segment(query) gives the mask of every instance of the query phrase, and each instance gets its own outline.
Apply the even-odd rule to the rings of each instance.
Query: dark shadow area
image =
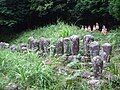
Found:
[[[113,18],[111,16],[103,17],[97,17],[93,15],[87,14],[87,13],[82,16],[83,19],[79,18],[75,19],[77,18],[72,18],[70,19],[66,17],[69,17],[69,14],[65,12],[63,13],[64,12],[55,13],[57,12],[53,13],[54,12],[50,13],[52,12],[49,13],[46,15],[40,18],[34,15],[32,18],[32,19],[29,19],[28,19],[27,23],[25,23],[19,24],[12,28],[0,27],[0,41],[10,42],[12,39],[16,39],[21,33],[28,30],[28,29],[31,30],[36,28],[45,26],[53,24],[57,24],[57,20],[60,19],[58,20],[63,21],[71,25],[71,24],[81,27],[81,25],[89,26],[90,24],[91,28],[97,21],[99,24],[101,29],[103,24],[104,25],[108,28],[110,29],[108,30],[112,29],[116,29],[115,28],[119,27],[120,23],[120,22],[118,22]],[[33,21],[33,17],[34,19]]]
[[[0,28],[0,41],[10,42],[12,39],[16,39],[21,33],[27,30],[31,30],[37,28],[37,27],[41,27],[46,26],[52,24],[56,24],[57,22],[57,20],[63,21],[71,25],[71,23],[74,25],[81,27],[81,25],[89,26],[90,24],[91,28],[97,21],[99,24],[101,29],[104,24],[108,29],[109,30],[113,28],[115,29],[115,28],[119,27],[120,23],[120,21],[117,21],[108,11],[103,13],[104,12],[99,12],[91,13],[91,8],[93,11],[95,7],[95,10],[99,9],[100,6],[101,8],[106,10],[106,7],[108,7],[108,2],[104,3],[101,0],[100,3],[96,1],[92,2],[94,1],[85,2],[85,6],[87,5],[87,3],[90,3],[90,9],[86,7],[84,11],[84,8],[81,9],[81,7],[84,7],[84,5],[83,5],[79,3],[75,0],[53,0],[53,4],[49,9],[49,7],[46,9],[42,11],[33,10],[29,10],[30,8],[31,3],[27,0],[24,2],[19,2],[19,0],[15,0],[17,1],[10,1],[5,3],[7,4],[3,5],[4,4],[0,3],[1,7],[7,7],[8,11],[6,14],[6,12],[2,14],[0,12],[0,17],[1,17],[6,20],[14,20],[19,22],[10,27],[9,26],[1,25]],[[33,5],[35,4],[39,6],[44,6],[45,1],[37,1],[39,2],[33,3]],[[11,11],[12,9],[14,13],[11,13]],[[83,10],[83,12],[78,12],[81,10]],[[80,2],[84,3],[81,1],[80,1]],[[78,8],[77,6],[78,3]],[[86,8],[88,9],[87,11]],[[96,7],[97,5],[98,7]],[[10,12],[10,16],[9,14]],[[8,13],[8,17],[7,15]]]

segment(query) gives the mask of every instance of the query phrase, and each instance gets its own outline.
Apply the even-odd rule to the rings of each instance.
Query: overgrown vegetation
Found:
[[[63,60],[60,58],[56,58],[51,56],[45,57],[38,57],[35,53],[29,52],[30,53],[25,53],[15,52],[13,53],[8,50],[0,50],[0,89],[3,90],[3,88],[10,83],[14,83],[18,84],[21,90],[88,90],[89,88],[85,81],[85,80],[80,77],[77,77],[80,75],[80,71],[90,70],[92,69],[80,66],[77,62],[68,63],[66,66],[70,67],[67,71],[67,75],[64,71],[62,74],[58,74],[58,72],[57,68],[62,67],[64,68],[66,63],[63,63]],[[62,22],[60,22],[56,25],[48,25],[47,27],[39,28],[36,29],[32,31],[27,30],[29,31],[24,32],[17,38],[12,41],[11,44],[27,43],[29,37],[32,35],[36,38],[39,39],[40,37],[44,37],[49,38],[52,42],[53,44],[58,38],[62,37],[66,37],[72,35],[78,35],[81,37],[80,42],[82,45],[82,40],[84,35],[89,34],[89,33],[94,35],[96,40],[100,42],[100,44],[107,42],[111,43],[113,47],[113,51],[111,57],[111,66],[105,69],[111,73],[112,74],[116,77],[112,79],[101,87],[102,89],[103,90],[119,90],[120,86],[120,74],[119,65],[120,61],[119,46],[120,34],[119,29],[112,31],[109,32],[108,35],[102,35],[99,31],[90,33],[80,29],[80,28],[73,25],[69,26],[69,25]],[[74,69],[76,70],[75,74],[71,71]],[[47,61],[50,61],[50,64],[46,64]]]
[[[83,56],[83,39],[84,35],[89,34],[93,35],[97,41],[101,44],[108,42],[112,45],[112,51],[110,64],[104,71],[102,80],[104,80],[106,84],[101,84],[100,90],[120,90],[120,40],[120,28],[117,27],[117,29],[111,30],[108,28],[119,26],[120,18],[120,0],[0,0],[0,42],[3,41],[10,43],[11,45],[15,44],[18,45],[21,43],[27,43],[30,36],[32,36],[37,39],[39,39],[42,37],[49,38],[51,43],[49,48],[51,48],[53,44],[55,44],[57,40],[61,37],[68,37],[72,35],[80,35],[80,50],[78,56]],[[0,49],[0,90],[4,90],[8,85],[13,84],[18,85],[19,90],[89,90],[90,88],[85,79],[81,77],[81,72],[92,71],[92,68],[83,66],[79,61],[68,62],[63,60],[63,58],[59,57],[53,57],[51,53],[45,57],[38,56],[36,52],[32,52],[30,51],[22,53],[23,52],[12,52],[7,49]],[[105,25],[109,31],[107,35],[103,35],[100,31],[90,32],[85,31],[80,29],[81,28],[74,25],[82,26],[81,25],[89,26],[93,26],[98,22],[101,30],[102,25]],[[56,20],[61,20],[70,24],[67,24]],[[39,28],[38,26],[44,26]],[[35,28],[33,29],[30,28]]]
[[[0,22],[1,30],[5,31],[4,28],[8,28],[9,27],[17,30],[20,29],[16,27],[20,26],[18,25],[29,28],[34,26],[41,25],[43,22],[46,23],[56,22],[58,18],[62,19],[66,21],[66,20],[70,22],[71,21],[75,23],[82,24],[92,24],[96,22],[100,22],[106,24],[110,27],[112,22],[117,21],[114,19],[118,19],[119,22],[119,15],[120,17],[119,10],[119,5],[120,1],[118,0],[22,0],[24,1],[18,0],[0,0]]]
[[[118,0],[109,0],[110,5],[109,6],[109,11],[111,15],[112,15],[119,20],[120,20],[120,1]]]

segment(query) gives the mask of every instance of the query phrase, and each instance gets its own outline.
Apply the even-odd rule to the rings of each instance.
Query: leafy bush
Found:
[[[110,2],[109,6],[109,10],[110,14],[114,16],[116,19],[120,20],[120,0],[109,0],[109,4]]]
[[[88,24],[92,23],[96,23],[94,22],[99,21],[101,22],[101,17],[102,19],[107,13],[108,15],[108,1],[106,0],[76,0],[76,4],[74,8],[75,9],[70,10],[71,16],[70,14],[71,18],[72,18],[77,21],[74,23],[80,22],[78,23],[82,22],[83,24],[86,23],[90,23]],[[107,19],[105,18],[103,19],[102,20]]]
[[[36,25],[42,24],[42,22],[51,23],[49,22],[55,21],[59,18],[63,20],[73,21],[76,23],[78,22],[83,24],[88,22],[90,23],[98,21],[101,22],[108,22],[109,24],[109,19],[111,19],[109,12],[110,10],[111,16],[112,14],[115,18],[119,19],[120,14],[119,13],[119,0],[115,1],[114,0],[110,0],[110,3],[108,3],[108,0],[21,0],[0,0],[0,26],[10,27],[14,28],[16,26],[21,25],[24,27],[30,27]],[[108,9],[109,7],[109,11]]]
[[[24,27],[26,26],[30,27],[30,25],[36,24],[37,21],[37,25],[43,20],[39,18],[44,18],[48,20],[48,18],[52,19],[50,18],[56,19],[57,15],[58,15],[63,12],[61,11],[65,11],[67,3],[67,1],[62,1],[64,0],[59,1],[55,0],[21,0],[23,1],[19,0],[0,0],[0,25],[2,26],[13,27],[17,25],[23,25]],[[48,22],[50,21],[46,21]]]
[[[29,4],[28,0],[22,0],[24,1],[18,0],[0,0],[0,25],[12,27],[13,26],[16,24],[20,23],[24,23],[27,19],[26,20],[28,13],[29,15],[29,10],[30,12],[29,8],[28,4]]]

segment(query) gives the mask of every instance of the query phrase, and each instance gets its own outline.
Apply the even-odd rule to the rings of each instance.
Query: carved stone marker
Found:
[[[28,50],[28,45],[23,43],[19,45],[21,46],[19,48],[21,52],[27,52]]]
[[[39,41],[38,40],[33,38],[34,37],[30,37],[28,40],[28,45],[29,49],[34,50],[32,51],[37,51],[39,48]]]
[[[28,40],[28,45],[29,49],[33,49],[34,47],[34,38],[33,37],[29,37]]]
[[[107,62],[110,62],[110,55],[112,51],[112,46],[108,43],[106,43],[102,45],[102,51],[106,53],[107,55]]]
[[[70,38],[68,36],[66,39],[65,37],[63,42],[64,52],[65,55],[70,55],[71,53],[71,47]]]
[[[35,38],[33,45],[34,43],[34,49],[35,51],[39,50],[39,41],[36,39]]]
[[[63,44],[63,38],[62,38],[58,39],[58,40],[55,46],[55,53],[58,55],[63,55],[64,51]]]
[[[17,50],[17,46],[16,45],[12,45],[11,44],[10,49],[12,52],[16,52]]]
[[[5,49],[9,48],[10,45],[8,43],[4,43],[4,47]]]
[[[84,44],[83,48],[84,46],[84,51],[85,55],[89,55],[89,44],[94,41],[94,37],[91,35],[85,35],[83,39],[83,46]]]
[[[4,47],[4,42],[0,42],[0,49],[3,49]]]
[[[54,56],[55,55],[56,56],[57,55],[56,52],[56,46],[54,45],[50,45],[50,56]]]
[[[42,37],[39,42],[39,47],[41,52],[44,53],[49,53],[50,49],[49,50],[50,44],[50,40],[46,39],[47,38]]]
[[[39,41],[39,49],[43,54],[44,48],[44,44],[43,46],[44,42],[44,39],[46,38],[42,37],[41,37]]]
[[[5,49],[9,48],[9,44],[4,42],[0,42],[0,49]]]
[[[99,55],[100,47],[99,43],[95,41],[93,43],[92,41],[89,45],[89,47],[90,55],[91,59],[95,56]]]
[[[102,45],[102,50],[108,54],[106,55],[110,55],[112,51],[112,46],[108,43],[106,43]]]
[[[73,55],[77,55],[79,51],[79,36],[75,35],[74,35],[70,37],[71,43],[71,54]]]
[[[101,56],[101,60],[102,59],[104,63],[108,62],[108,55],[106,54],[107,53],[101,50],[100,51],[99,55]]]
[[[50,48],[50,40],[46,39],[44,41],[44,53],[49,53],[50,51],[49,46]]]
[[[103,61],[100,56],[95,56],[95,58],[94,56],[92,60],[93,70],[93,74],[95,79],[100,79],[102,76],[103,65]]]

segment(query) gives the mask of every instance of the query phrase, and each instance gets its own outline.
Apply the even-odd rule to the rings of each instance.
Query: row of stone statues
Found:
[[[99,42],[95,41],[94,42],[94,37],[91,35],[87,35],[85,36],[84,37],[83,42],[85,54],[86,55],[91,57],[91,59],[95,56],[99,55],[103,58],[104,62],[109,62],[109,57],[111,53],[112,49],[112,46],[108,43],[104,43],[100,48],[100,46]]]
[[[91,27],[90,25],[88,26],[82,26],[81,29],[87,31],[91,32],[94,31],[102,31],[100,32],[105,35],[108,33],[108,30],[105,25],[103,25],[101,30],[100,29],[100,27],[98,23],[97,23]]]
[[[18,46],[16,45],[9,45],[9,44],[4,42],[0,42],[0,49],[9,49],[13,52],[19,51],[22,52],[34,51],[38,53],[38,54],[42,56],[44,54],[46,55],[50,53],[50,52],[54,52],[52,54],[56,56],[65,56],[65,60],[74,60],[78,59],[85,62],[87,61],[85,59],[87,58],[92,62],[93,68],[94,77],[96,78],[100,78],[102,74],[103,66],[104,63],[106,63],[110,62],[110,55],[112,50],[112,46],[108,43],[106,43],[101,46],[100,46],[99,42],[95,41],[94,37],[91,35],[85,35],[83,38],[83,46],[80,46],[80,37],[77,35],[72,35],[72,36],[64,38],[60,38],[56,41],[54,45],[51,45],[50,40],[46,38],[43,37],[38,40],[31,37],[28,39],[28,43],[27,44],[23,44],[23,43]],[[83,47],[84,52],[84,56],[80,55],[80,57],[78,57],[79,52],[81,48],[79,47]]]
[[[57,56],[63,55],[63,54],[67,56],[73,55],[77,55],[79,54],[80,46],[81,48],[79,41],[80,41],[80,37],[77,35],[72,35],[74,36],[64,38],[60,38],[56,41],[55,45],[51,45],[50,40],[43,37],[39,39],[41,40],[33,39],[35,38],[31,37],[28,39],[28,43],[27,44],[23,44],[23,43],[18,46],[16,45],[12,45],[10,46],[9,44],[4,42],[0,42],[0,46],[1,50],[3,48],[9,48],[12,52],[17,51],[22,51],[22,52],[30,50],[28,51],[38,51],[42,53],[46,53],[46,54],[52,51],[54,55],[59,55]],[[95,56],[99,55],[103,58],[105,62],[109,62],[109,57],[111,53],[112,50],[112,46],[108,43],[103,44],[100,48],[100,46],[99,42],[95,41],[94,42],[94,37],[91,35],[85,35],[83,38],[83,44],[84,52],[84,56],[88,56],[92,59]]]

